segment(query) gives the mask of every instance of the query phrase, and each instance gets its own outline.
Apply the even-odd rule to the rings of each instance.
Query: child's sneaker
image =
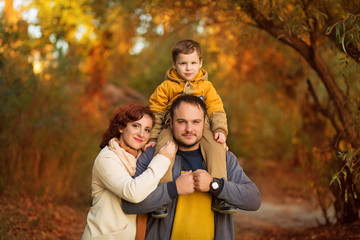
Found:
[[[153,218],[164,218],[168,216],[167,207],[168,206],[164,205],[160,207],[151,213],[151,214]]]
[[[237,212],[237,208],[234,206],[225,202],[224,200],[214,197],[212,203],[212,207],[211,207],[213,211],[216,211],[222,214],[235,214]]]

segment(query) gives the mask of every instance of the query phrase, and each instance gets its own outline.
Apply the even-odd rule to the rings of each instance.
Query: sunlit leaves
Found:
[[[42,29],[41,30],[45,36],[49,36],[52,34],[56,34],[56,37],[60,39],[63,38],[69,41],[75,41],[88,40],[95,37],[93,34],[94,30],[94,17],[89,7],[85,6],[86,0],[76,1],[67,0],[63,1],[43,0],[35,0],[34,3],[39,8],[39,12],[38,17],[41,24]]]

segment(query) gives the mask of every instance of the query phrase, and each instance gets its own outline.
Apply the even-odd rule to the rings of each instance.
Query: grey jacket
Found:
[[[150,213],[166,203],[168,210],[168,216],[162,219],[154,218],[149,214],[146,232],[146,239],[154,240],[155,239],[170,239],[172,231],[172,227],[175,215],[177,202],[177,198],[171,199],[168,192],[167,183],[162,183],[144,200],[137,204],[123,201],[122,209],[128,214]],[[227,178],[224,182],[224,187],[217,197],[220,198],[242,210],[255,211],[260,207],[261,199],[259,191],[255,184],[249,179],[240,166],[235,155],[231,152],[227,150],[226,158]],[[215,239],[222,240],[235,239],[233,215],[214,213],[215,229]],[[146,170],[148,165],[153,157],[154,152],[154,148],[148,148],[138,160],[136,174],[137,175]],[[176,155],[175,161],[172,172],[174,180],[180,175],[181,169],[181,156]]]

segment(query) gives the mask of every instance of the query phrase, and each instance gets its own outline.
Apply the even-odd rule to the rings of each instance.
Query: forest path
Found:
[[[311,231],[308,229],[323,228],[319,226],[326,222],[320,208],[317,207],[317,201],[315,197],[308,186],[306,175],[296,169],[296,167],[283,164],[269,160],[264,160],[259,165],[239,159],[247,174],[259,189],[262,197],[262,201],[260,209],[256,211],[245,211],[239,210],[235,216],[234,215],[236,239],[248,240],[271,239],[308,239],[302,237],[307,234],[310,239],[316,239],[317,230]],[[329,211],[328,214],[334,216],[333,211]]]
[[[321,212],[319,209],[315,210],[314,207],[309,204],[299,203],[282,203],[282,204],[263,201],[260,210],[253,212],[238,210],[238,213],[234,216],[236,237],[240,239],[252,239],[265,238],[268,233],[284,232],[289,231],[291,232],[318,226],[318,221],[323,223],[323,217]]]

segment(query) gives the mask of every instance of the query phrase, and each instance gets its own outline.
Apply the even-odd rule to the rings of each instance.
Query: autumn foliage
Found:
[[[171,65],[171,47],[177,40],[190,38],[199,41],[203,51],[204,67],[209,73],[209,78],[223,100],[229,123],[228,146],[236,155],[254,164],[254,170],[263,168],[265,160],[270,159],[280,165],[292,166],[306,176],[308,191],[314,194],[328,224],[332,222],[347,223],[358,220],[360,185],[359,145],[360,141],[360,47],[360,1],[309,1],[305,0],[275,1],[190,0],[182,1],[70,1],[34,0],[17,8],[12,0],[6,0],[1,10],[0,23],[0,150],[0,194],[8,196],[52,197],[58,201],[70,201],[86,205],[90,199],[90,178],[92,163],[98,151],[102,132],[107,124],[109,115],[115,107],[133,102],[147,104],[147,100],[158,84],[163,81],[165,72]],[[336,215],[329,214],[332,206]]]

